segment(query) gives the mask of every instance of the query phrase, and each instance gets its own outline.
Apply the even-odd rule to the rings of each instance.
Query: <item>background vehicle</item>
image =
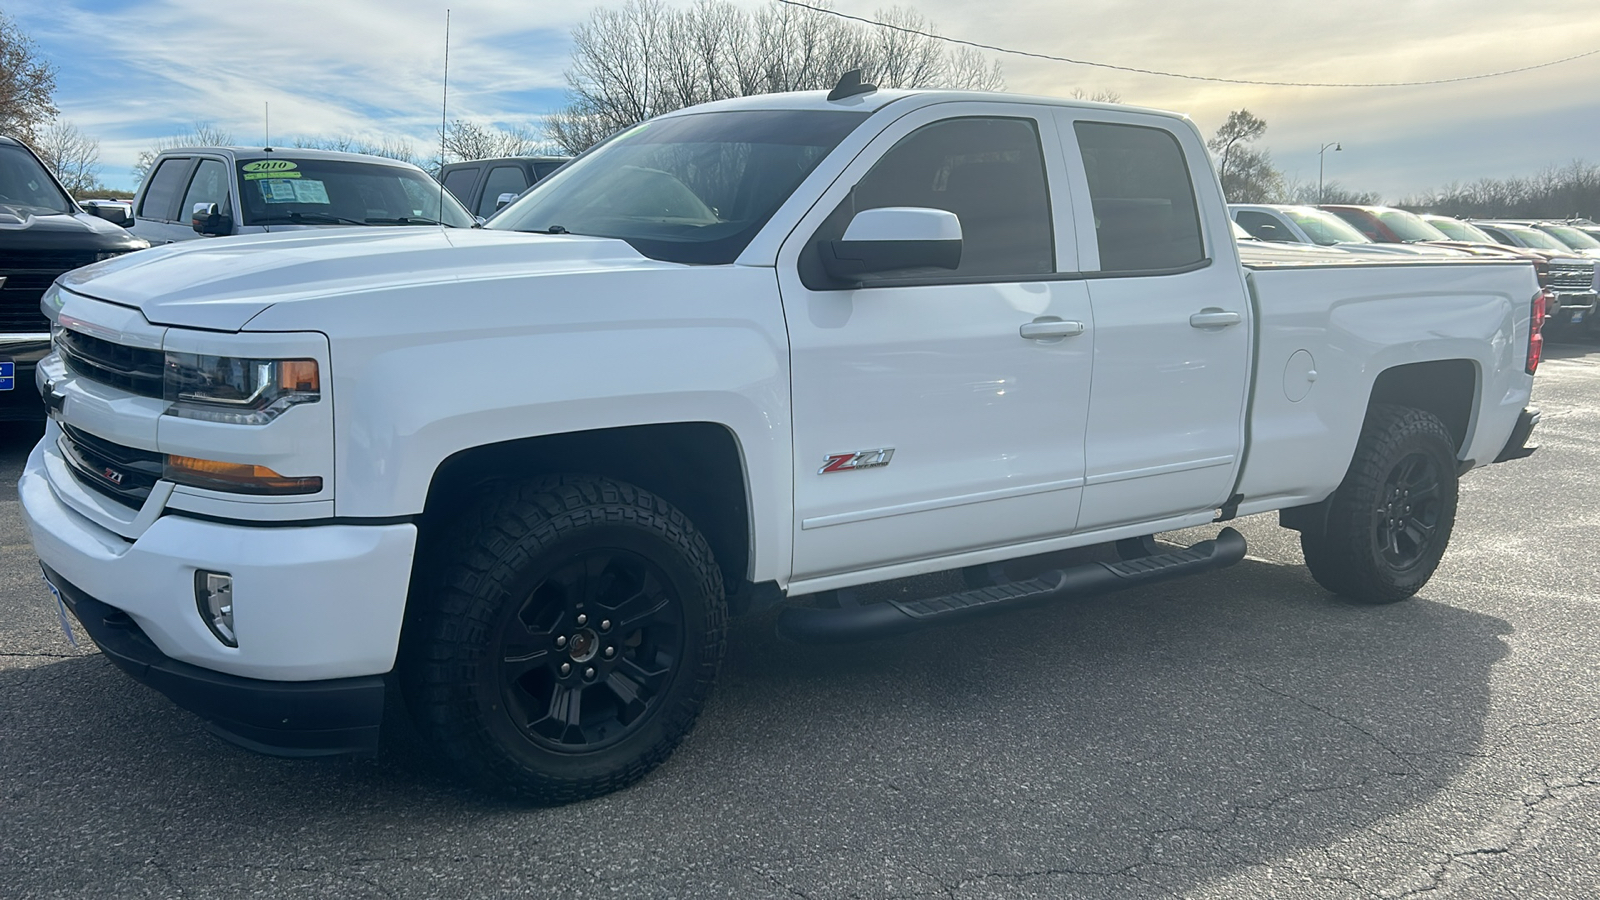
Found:
[[[426,225],[473,226],[474,220],[463,207],[420,168],[397,160],[354,153],[300,149],[282,151],[237,147],[206,147],[166,150],[157,157],[133,200],[134,216],[131,232],[158,245],[202,237],[260,233],[297,228],[360,225]]]
[[[1487,245],[1520,254],[1532,260],[1541,285],[1548,289],[1550,323],[1559,328],[1591,321],[1600,295],[1600,262],[1576,256],[1567,251],[1511,245],[1471,223],[1441,215],[1423,214],[1419,217],[1454,240],[1468,244]]]
[[[1429,248],[1405,244],[1377,243],[1334,214],[1314,207],[1270,204],[1229,204],[1229,215],[1253,237],[1269,243],[1314,245],[1335,248],[1359,255],[1406,256],[1433,256],[1448,255]]]
[[[49,328],[38,302],[45,291],[62,272],[149,246],[115,225],[78,207],[29,148],[14,140],[0,136],[0,420],[38,420],[45,414],[34,386],[34,367],[49,349]]]
[[[476,160],[449,164],[441,168],[439,180],[464,206],[479,217],[486,218],[535,183],[549,175],[568,161],[568,157],[541,156],[537,157],[512,157]]]
[[[964,92],[878,92],[847,77],[834,92],[744,97],[667,114],[596,147],[477,229],[326,230],[165,247],[62,280],[45,301],[62,326],[40,378],[54,413],[19,482],[23,513],[49,579],[108,657],[249,748],[300,755],[373,749],[389,683],[398,682],[421,733],[463,778],[542,803],[578,800],[630,785],[669,755],[701,712],[726,647],[729,617],[797,598],[777,619],[791,641],[857,640],[1229,566],[1246,553],[1236,530],[1173,552],[1151,540],[1156,533],[1278,509],[1321,585],[1363,603],[1399,602],[1424,586],[1449,544],[1462,472],[1522,455],[1539,414],[1526,406],[1542,346],[1543,293],[1526,261],[1400,257],[1341,265],[1322,251],[1243,267],[1202,135],[1185,116],[1127,107]],[[977,587],[946,595],[857,605],[847,592],[860,585],[955,568]],[[1090,545],[1122,561],[1056,565],[1039,555]]]

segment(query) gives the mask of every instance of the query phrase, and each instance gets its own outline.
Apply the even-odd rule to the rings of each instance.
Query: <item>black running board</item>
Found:
[[[1060,597],[1095,595],[1221,568],[1240,562],[1246,552],[1245,538],[1233,528],[1223,528],[1217,537],[1184,549],[1113,563],[1096,562],[1047,572],[1035,578],[913,601],[889,601],[827,609],[794,606],[781,612],[776,625],[779,637],[798,643],[816,644],[849,642],[903,634],[926,626],[970,619]]]

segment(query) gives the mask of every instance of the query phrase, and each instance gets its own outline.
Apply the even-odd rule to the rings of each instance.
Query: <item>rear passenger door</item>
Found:
[[[1057,119],[1070,173],[1095,332],[1091,395],[1085,445],[1085,485],[1078,528],[1092,530],[1192,514],[1224,505],[1235,484],[1244,444],[1244,416],[1250,369],[1252,322],[1241,271],[1221,215],[1201,216],[1200,209],[1222,209],[1223,200],[1202,145],[1191,128],[1164,118],[1090,110],[1061,110]]]

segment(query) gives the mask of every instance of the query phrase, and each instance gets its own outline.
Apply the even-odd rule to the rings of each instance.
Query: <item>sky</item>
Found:
[[[620,0],[2,0],[0,5],[58,68],[56,102],[64,118],[100,141],[103,179],[110,187],[133,188],[132,165],[140,151],[203,120],[231,130],[240,142],[263,140],[263,104],[270,104],[271,133],[280,145],[295,136],[406,137],[424,154],[438,140],[446,10],[450,10],[449,116],[487,124],[533,126],[563,103],[572,29],[598,8]],[[1127,0],[921,0],[907,2],[946,35],[1020,50],[1116,65],[1247,81],[1394,82],[1455,78],[1543,63],[1600,48],[1600,10],[1585,4],[1509,4],[1479,0],[1330,0],[1311,2]],[[1246,108],[1269,124],[1260,142],[1287,176],[1315,182],[1321,145],[1336,141],[1343,149],[1322,154],[1327,181],[1394,199],[1454,183],[1526,175],[1577,159],[1600,163],[1600,54],[1534,71],[1442,85],[1380,88],[1280,87],[1187,80],[991,53],[1000,62],[1010,91],[1055,96],[1114,90],[1125,103],[1182,111],[1209,135],[1233,109]],[[871,18],[888,0],[833,0],[835,10]],[[752,9],[764,0],[733,0]]]

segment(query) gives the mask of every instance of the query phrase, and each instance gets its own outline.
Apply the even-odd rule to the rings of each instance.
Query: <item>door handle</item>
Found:
[[[1046,317],[1021,325],[1018,331],[1021,337],[1032,340],[1041,340],[1079,335],[1085,332],[1085,323],[1078,321],[1065,321],[1049,317]]]
[[[1214,307],[1208,307],[1190,316],[1189,322],[1192,327],[1199,328],[1219,328],[1238,324],[1243,320],[1237,311],[1227,311]]]

